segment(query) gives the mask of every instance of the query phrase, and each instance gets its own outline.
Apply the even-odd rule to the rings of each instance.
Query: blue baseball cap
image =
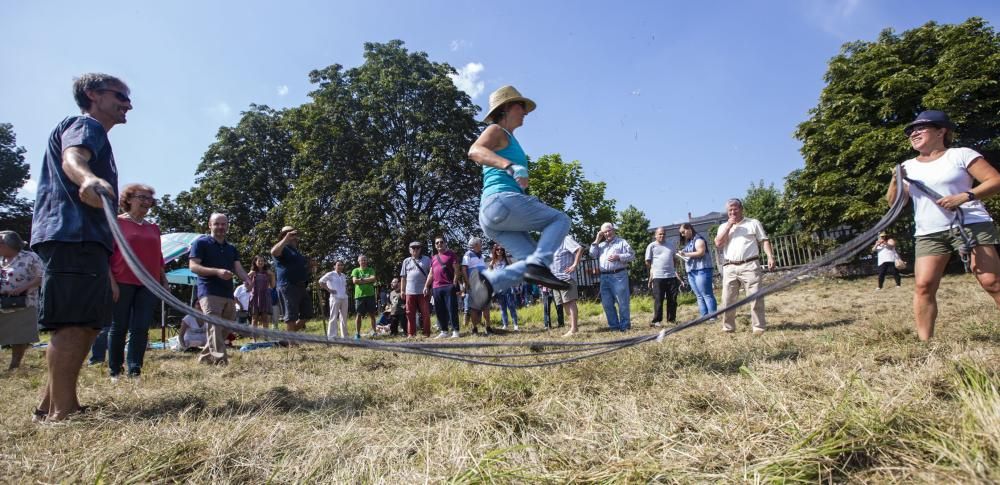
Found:
[[[920,113],[915,120],[911,122],[904,127],[904,133],[909,136],[914,127],[922,125],[931,125],[939,127],[947,128],[954,131],[956,126],[943,111],[935,110],[927,110]]]

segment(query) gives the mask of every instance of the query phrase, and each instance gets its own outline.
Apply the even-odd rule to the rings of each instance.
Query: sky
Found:
[[[621,210],[632,204],[645,212],[652,225],[671,224],[723,208],[726,198],[744,196],[751,183],[773,184],[780,190],[788,173],[804,165],[793,133],[819,99],[827,64],[846,42],[875,39],[887,27],[899,33],[929,22],[959,23],[974,15],[1000,26],[1000,3],[994,0],[935,2],[916,1],[814,0],[600,2],[596,1],[491,2],[457,1],[196,1],[144,2],[111,0],[103,2],[8,0],[0,3],[1,121],[13,124],[18,144],[26,148],[32,179],[20,192],[31,199],[49,133],[63,117],[79,113],[70,93],[73,78],[84,72],[104,72],[121,77],[130,87],[134,108],[127,121],[110,132],[122,184],[137,181],[155,186],[158,195],[175,194],[194,186],[196,167],[221,126],[234,126],[251,103],[286,109],[309,102],[308,71],[336,64],[351,68],[362,63],[363,43],[401,39],[409,50],[426,52],[431,60],[450,64],[458,71],[454,82],[485,109],[491,91],[510,83],[539,105],[515,134],[531,158],[553,153],[582,162],[588,179],[607,182],[607,194]]]

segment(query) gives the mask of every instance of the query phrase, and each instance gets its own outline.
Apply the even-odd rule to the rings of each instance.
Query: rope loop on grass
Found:
[[[836,264],[864,249],[876,234],[892,224],[902,211],[904,204],[901,184],[897,184],[897,196],[889,211],[873,227],[827,254],[788,274],[758,291],[714,312],[652,334],[595,342],[553,341],[509,342],[398,342],[333,338],[318,335],[275,330],[247,325],[204,314],[176,298],[144,269],[118,226],[114,209],[116,205],[113,195],[103,189],[97,188],[104,201],[103,210],[115,240],[123,255],[124,260],[143,285],[168,305],[184,314],[193,316],[202,321],[241,334],[294,343],[305,343],[424,355],[473,364],[512,368],[542,367],[570,363],[624,349],[651,341],[662,342],[665,337],[706,322],[728,311],[796,284],[800,277],[824,267]],[[491,348],[517,349],[503,353],[480,352]],[[535,359],[529,362],[516,362],[515,359]],[[897,176],[901,176],[901,167],[897,166]]]

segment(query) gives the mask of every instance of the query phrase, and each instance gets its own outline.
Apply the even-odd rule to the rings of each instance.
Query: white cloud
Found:
[[[479,79],[480,74],[484,69],[484,65],[481,63],[472,62],[457,70],[457,74],[449,76],[458,89],[465,92],[473,99],[482,94],[485,88],[485,82]]]
[[[862,0],[814,0],[803,4],[807,6],[808,14],[824,32],[842,38],[851,38],[850,28],[856,24],[859,16],[863,15],[859,8],[862,4]]]
[[[206,108],[206,112],[211,116],[216,118],[225,119],[229,118],[232,113],[232,109],[225,101],[220,101]]]
[[[458,39],[456,40],[452,40],[450,44],[450,48],[453,53],[469,46],[469,44],[466,40]]]
[[[277,87],[277,92],[278,96],[284,96],[288,94],[289,90],[288,86],[286,85],[282,85]]]
[[[19,190],[19,196],[32,200],[36,197],[37,189],[37,181],[33,179],[28,179],[25,183]]]
[[[636,96],[640,96],[641,94],[641,90],[638,88],[631,92],[631,95]]]

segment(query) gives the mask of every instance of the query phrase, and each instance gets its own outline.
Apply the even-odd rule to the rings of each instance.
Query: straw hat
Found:
[[[528,98],[522,96],[517,89],[510,85],[506,85],[491,93],[489,100],[489,108],[486,115],[483,120],[485,122],[492,122],[492,117],[496,110],[506,103],[518,101],[523,101],[526,106],[526,113],[529,113],[536,108],[536,103]]]

